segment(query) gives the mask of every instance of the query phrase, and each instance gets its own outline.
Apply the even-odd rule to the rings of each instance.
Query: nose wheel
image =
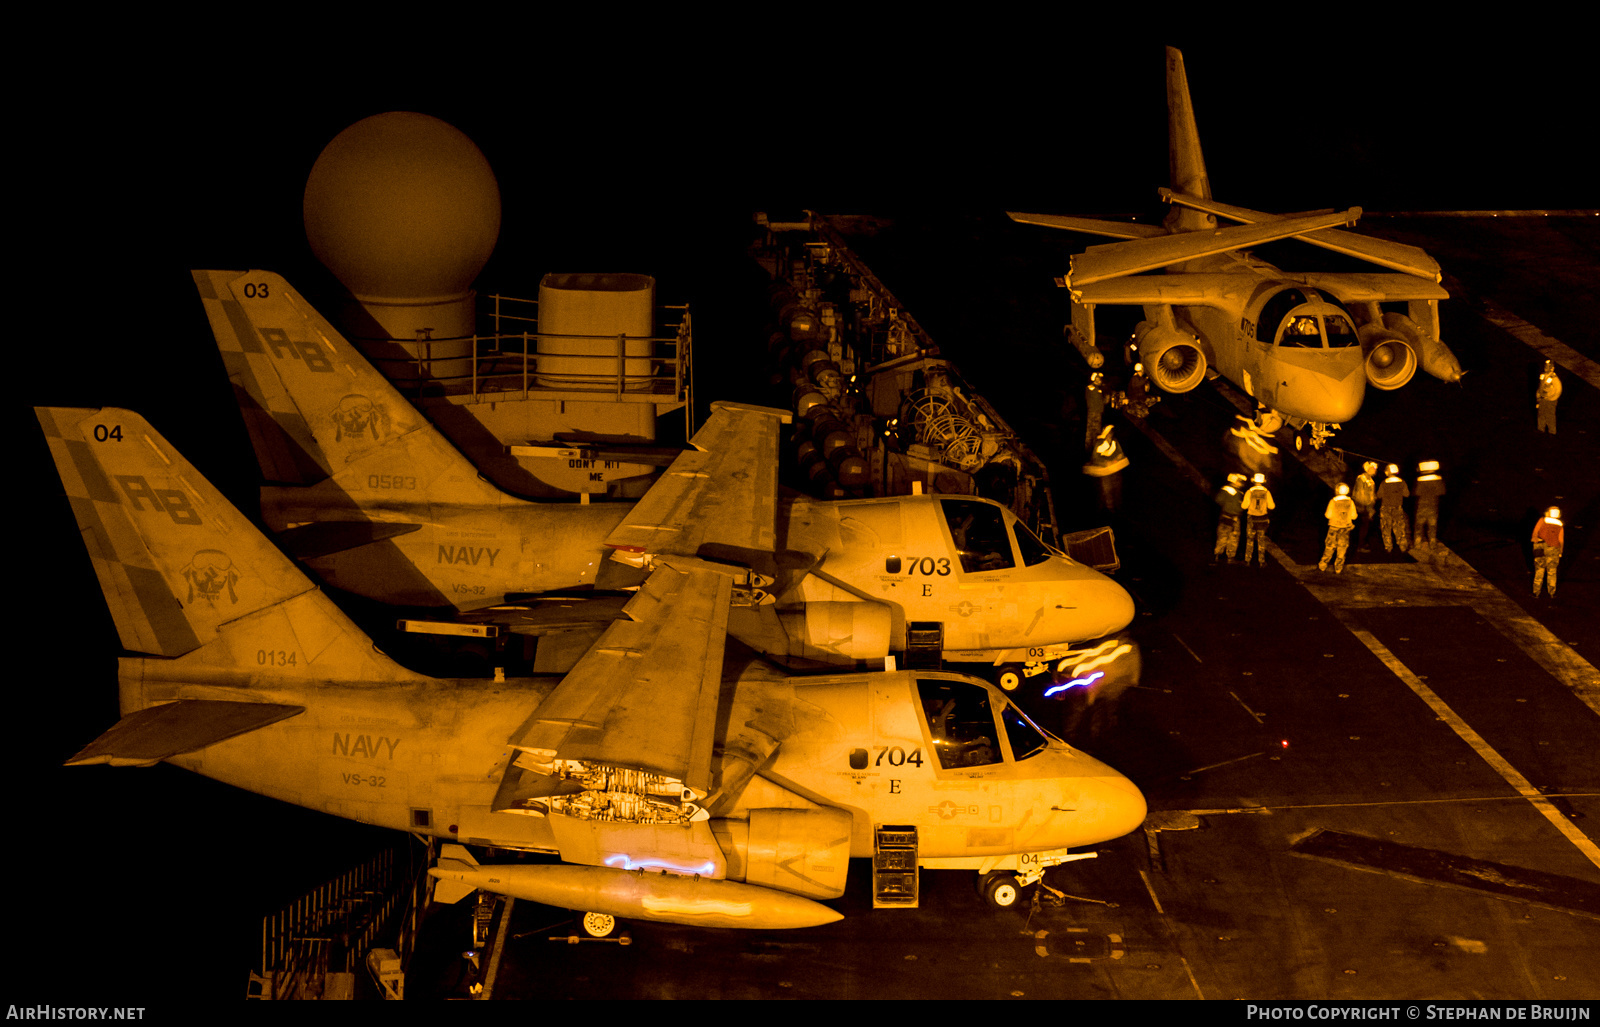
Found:
[[[580,921],[581,928],[586,935],[592,938],[605,938],[612,934],[616,926],[616,920],[614,916],[607,914],[595,912],[589,912],[584,914]]]
[[[978,882],[979,891],[991,907],[998,909],[1009,909],[1015,907],[1020,900],[1023,887],[1015,874],[1009,871],[1000,871],[980,875]]]

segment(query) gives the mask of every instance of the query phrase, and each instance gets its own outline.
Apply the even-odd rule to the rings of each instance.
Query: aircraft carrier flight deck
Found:
[[[1277,447],[1270,525],[1257,563],[1214,559],[1221,489],[1235,470],[1238,432],[1261,416],[1245,384],[1218,373],[1186,392],[1151,391],[1136,405],[1094,399],[1080,334],[1091,306],[1110,394],[1129,387],[1140,339],[1171,340],[1182,319],[1152,329],[1109,287],[1072,307],[1073,258],[1098,245],[1101,264],[1162,241],[1160,47],[1125,47],[1086,61],[1096,80],[1141,81],[1090,146],[1058,119],[1056,66],[1038,76],[1039,117],[996,103],[1012,151],[954,144],[929,157],[947,115],[927,114],[928,133],[879,131],[811,147],[767,123],[726,138],[699,125],[660,127],[648,159],[612,159],[610,130],[574,116],[560,128],[589,146],[579,158],[536,149],[521,109],[437,108],[482,147],[507,205],[501,237],[476,289],[527,296],[545,274],[652,276],[662,304],[689,303],[669,393],[623,397],[662,410],[663,437],[632,451],[641,472],[670,464],[715,401],[783,406],[794,389],[768,348],[777,261],[754,259],[772,222],[814,210],[937,347],[1015,471],[1008,520],[1102,571],[1132,599],[1138,682],[1090,705],[1052,668],[978,668],[1036,723],[1132,781],[1148,810],[1138,830],[1087,846],[1006,907],[972,870],[923,869],[911,908],[882,908],[871,859],[851,858],[833,923],[780,931],[719,929],[622,917],[606,938],[584,933],[582,912],[523,899],[429,904],[397,934],[405,888],[430,886],[421,838],[332,815],[361,805],[359,773],[333,813],[266,798],[175,767],[64,766],[118,719],[119,633],[91,563],[101,557],[34,411],[135,410],[254,524],[261,481],[241,406],[244,353],[219,352],[206,315],[227,275],[197,285],[196,268],[265,268],[320,301],[338,288],[307,250],[301,201],[312,159],[337,131],[375,112],[367,102],[293,104],[293,114],[197,133],[186,114],[158,118],[180,161],[149,172],[138,197],[105,186],[102,152],[57,129],[59,210],[85,212],[41,234],[18,316],[12,552],[20,554],[11,684],[13,954],[6,1002],[20,1006],[231,1007],[266,990],[288,993],[368,944],[405,949],[404,1001],[728,999],[1226,1000],[1514,1000],[1575,1007],[1600,1000],[1600,254],[1600,210],[1462,210],[1497,184],[1431,165],[1385,177],[1373,156],[1414,136],[1333,131],[1333,160],[1309,186],[1250,146],[1304,113],[1296,100],[1228,87],[1216,49],[1190,47],[1197,114],[1220,197],[1278,212],[1337,202],[1356,234],[1435,259],[1443,272],[1400,311],[1307,301],[1309,331],[1427,332],[1429,313],[1463,377],[1418,372],[1399,389],[1371,387],[1348,422],[1256,432]],[[1329,500],[1369,462],[1444,479],[1435,545],[1386,551],[1379,522],[1352,536],[1342,572],[1322,568]],[[1287,273],[1371,272],[1366,263],[1279,237],[1250,249]],[[1040,210],[1143,221],[1119,243],[1010,219],[1000,203]],[[1441,113],[1439,164],[1501,139],[1464,98]],[[1534,595],[1534,529],[1558,507],[1566,541],[1554,594]],[[383,955],[343,973],[333,996],[378,1000],[402,975]],[[945,478],[923,445],[917,489],[978,494],[995,482],[973,468]],[[324,589],[383,648],[396,616],[376,602]],[[1541,430],[1536,393],[1547,361],[1562,384],[1554,431]],[[1112,431],[1127,465],[1096,463],[1092,416]],[[394,757],[396,742],[351,730],[331,744]],[[1241,128],[1220,114],[1248,97],[1275,113]],[[1336,233],[1339,212],[1297,214],[1298,234]],[[1554,137],[1548,112],[1521,125],[1534,153]],[[469,541],[438,562],[475,564],[499,543]],[[451,395],[422,386],[418,407],[453,417]],[[855,191],[843,154],[857,151],[876,188]],[[993,183],[947,199],[963,168]],[[555,861],[475,847],[483,863]],[[953,801],[916,811],[929,824],[962,815]],[[781,462],[787,485],[805,478],[792,446]],[[129,122],[121,152],[148,145],[146,130]],[[587,455],[562,480],[597,480]],[[630,350],[611,358],[619,397]],[[604,481],[582,503],[621,499]],[[1493,146],[1488,169],[1522,166]],[[1154,172],[1121,193],[1131,164]],[[932,359],[920,342],[895,360]]]

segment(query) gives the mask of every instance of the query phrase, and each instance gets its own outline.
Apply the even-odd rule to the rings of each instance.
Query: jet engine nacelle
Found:
[[[751,809],[748,820],[716,819],[710,825],[727,861],[727,879],[818,899],[836,898],[843,894],[847,876],[853,823],[851,813],[835,808],[797,809]]]
[[[790,655],[818,659],[882,660],[890,651],[892,620],[890,607],[882,603],[859,601],[808,601],[803,611],[780,612],[779,616],[791,643]]]
[[[1139,323],[1134,334],[1134,341],[1147,375],[1164,391],[1183,394],[1193,389],[1204,379],[1207,366],[1205,355],[1194,338],[1178,331],[1149,321]]]
[[[1382,318],[1384,328],[1404,338],[1415,353],[1419,355],[1422,369],[1433,376],[1447,382],[1458,382],[1464,373],[1452,351],[1433,334],[1408,316],[1395,312],[1385,312]]]
[[[1409,382],[1417,369],[1416,352],[1403,334],[1388,327],[1390,317],[1386,314],[1382,324],[1369,323],[1358,332],[1365,360],[1364,368],[1369,383],[1375,388],[1386,391],[1398,389]]]

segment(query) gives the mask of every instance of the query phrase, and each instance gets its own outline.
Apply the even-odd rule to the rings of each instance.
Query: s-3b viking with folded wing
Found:
[[[719,403],[684,454],[638,504],[531,502],[492,486],[379,372],[281,277],[267,272],[193,272],[263,472],[262,517],[284,545],[334,587],[384,603],[465,612],[531,635],[545,628],[518,622],[517,603],[530,607],[551,590],[637,588],[663,543],[677,553],[744,566],[727,629],[743,644],[797,665],[846,664],[905,653],[998,667],[1065,658],[1075,645],[1121,631],[1133,617],[1132,598],[1114,581],[1045,545],[999,503],[977,497],[913,496],[831,502],[778,493],[778,429],[789,413]]]
[[[1145,372],[1160,388],[1176,394],[1192,390],[1214,370],[1298,429],[1309,426],[1314,446],[1360,410],[1366,386],[1389,391],[1407,384],[1419,366],[1444,381],[1457,382],[1464,372],[1439,337],[1438,301],[1447,298],[1438,263],[1418,248],[1338,230],[1360,218],[1361,208],[1277,216],[1217,202],[1212,198],[1180,51],[1166,48],[1172,186],[1159,192],[1171,208],[1162,226],[1009,211],[1012,220],[1127,240],[1093,247],[1074,257],[1063,282],[1072,295],[1071,340],[1092,362],[1095,358],[1094,307],[1105,304],[1143,306],[1144,316],[1131,341]],[[1400,273],[1288,273],[1258,259],[1247,248],[1290,237]],[[1242,224],[1218,229],[1218,216]],[[1384,309],[1404,302],[1407,312]],[[1165,275],[1141,275],[1164,267]]]
[[[39,408],[36,412],[125,650],[119,666],[121,720],[68,762],[137,765],[166,761],[243,789],[359,821],[456,843],[433,871],[444,899],[481,888],[591,913],[590,925],[621,916],[707,926],[781,928],[826,924],[841,915],[819,902],[842,895],[851,856],[872,856],[890,837],[901,869],[882,891],[887,902],[913,905],[916,867],[978,870],[994,903],[1007,906],[1045,867],[1082,857],[1067,850],[1120,837],[1142,823],[1145,800],[1124,776],[1038,729],[994,687],[956,674],[908,671],[789,677],[727,642],[728,611],[749,570],[682,552],[677,534],[635,512],[625,531],[649,541],[647,580],[617,619],[563,678],[438,679],[393,662],[139,414],[119,409]],[[464,845],[534,851],[559,857],[561,863],[479,866]],[[715,492],[731,506],[752,501],[737,478]],[[702,453],[685,453],[672,467],[680,476],[702,474]]]

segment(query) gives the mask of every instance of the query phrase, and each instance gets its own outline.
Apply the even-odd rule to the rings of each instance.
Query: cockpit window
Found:
[[[987,690],[979,686],[957,681],[935,680],[918,680],[918,687],[923,709],[942,769],[955,769],[990,765],[1003,762]]]
[[[999,507],[970,500],[943,499],[940,504],[959,554],[963,570],[968,573],[998,570],[1015,566],[1010,539]]]
[[[1358,335],[1348,319],[1342,315],[1325,315],[1324,320],[1327,345],[1331,347],[1344,347],[1353,346],[1359,343]]]
[[[1274,294],[1264,303],[1256,325],[1258,341],[1268,344],[1273,342],[1279,327],[1289,311],[1306,303],[1308,297],[1298,288],[1287,288]]]
[[[1308,348],[1322,348],[1322,336],[1318,316],[1310,314],[1301,314],[1288,318],[1285,322],[1279,344],[1283,346],[1294,346]]]
[[[1045,735],[1036,727],[1014,706],[1008,703],[1001,711],[1001,717],[1012,751],[1013,758],[1019,762],[1044,750],[1047,744]]]
[[[1019,522],[1014,525],[1017,543],[1025,566],[1032,566],[1044,562],[1050,558],[1052,551],[1025,526]]]

